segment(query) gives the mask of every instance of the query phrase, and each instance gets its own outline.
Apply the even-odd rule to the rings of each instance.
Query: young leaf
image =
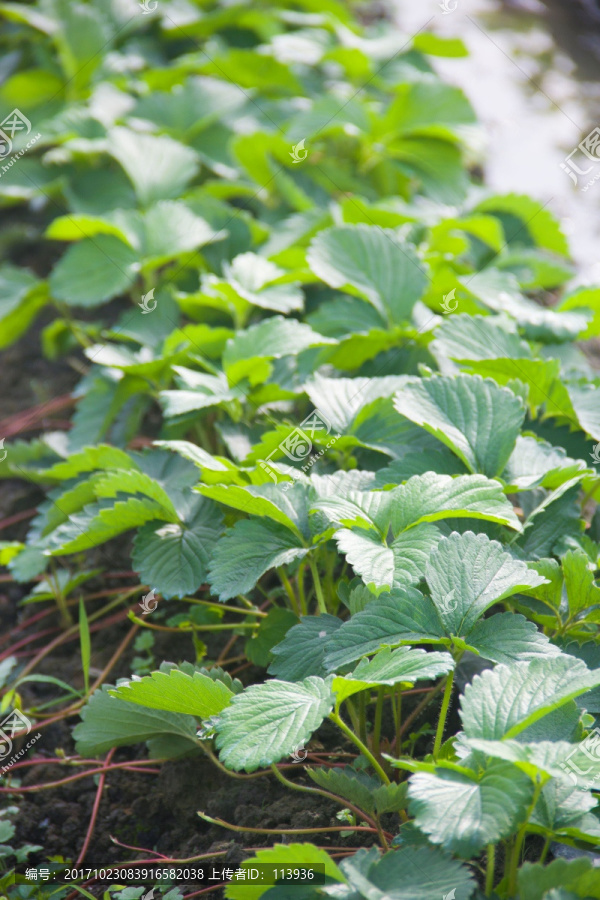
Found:
[[[125,701],[146,707],[197,716],[204,719],[222,712],[229,704],[234,695],[223,682],[211,678],[197,671],[190,675],[174,667],[169,672],[155,671],[144,677],[120,684],[114,689],[110,690],[110,695]]]
[[[251,772],[262,766],[267,766],[292,753],[295,748],[306,743],[333,707],[334,699],[331,689],[331,678],[326,680],[311,676],[296,684],[275,680],[257,685],[252,685],[232,700],[231,706],[222,713],[216,725],[217,734],[216,745],[220,752],[220,759],[228,768]]]
[[[176,756],[196,747],[196,723],[192,715],[183,715],[161,711],[156,712],[146,708],[137,708],[130,703],[110,696],[111,685],[104,685],[101,690],[95,692],[81,711],[82,722],[75,727],[72,735],[76,741],[77,752],[84,756],[102,755],[114,747],[129,745],[149,740],[151,756],[157,758],[164,756]],[[158,752],[153,753],[153,746]]]
[[[290,844],[276,844],[272,847],[258,850],[254,856],[243,861],[241,867],[250,869],[257,864],[267,866],[289,868],[308,867],[318,865],[323,866],[327,881],[344,882],[344,877],[338,867],[325,850],[309,843],[292,843]],[[231,900],[258,900],[267,892],[274,889],[262,884],[241,883],[239,884],[228,884],[225,890],[225,896]],[[297,888],[286,886],[285,890],[296,892]]]

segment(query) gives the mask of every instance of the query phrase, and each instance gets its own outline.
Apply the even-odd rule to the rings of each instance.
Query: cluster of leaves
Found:
[[[0,559],[22,583],[43,575],[64,595],[81,583],[72,574],[92,548],[110,560],[115,538],[133,531],[132,567],[167,601],[207,589],[237,619],[249,659],[275,677],[246,687],[208,660],[171,665],[94,693],[75,731],[78,751],[87,756],[144,740],[155,758],[202,750],[229,770],[250,772],[275,765],[307,742],[327,718],[361,753],[353,767],[305,768],[318,789],[373,826],[385,851],[363,850],[338,865],[313,844],[289,845],[258,853],[258,861],[326,866],[328,885],[305,889],[303,896],[423,898],[493,896],[540,900],[600,897],[589,859],[545,861],[551,841],[590,849],[600,838],[595,786],[600,783],[600,758],[589,750],[600,708],[599,616],[600,378],[576,342],[600,335],[600,289],[565,288],[572,275],[566,241],[553,215],[527,196],[492,196],[472,179],[474,117],[466,97],[437,78],[428,57],[464,55],[461,41],[365,32],[337,0],[248,4],[162,1],[148,18],[135,2],[40,0],[37,5],[0,4],[5,19],[6,77],[0,89],[0,115],[19,105],[42,137],[0,177],[0,201],[19,223],[0,232],[16,261],[27,242],[43,243],[51,262],[45,278],[11,262],[0,268],[0,325],[3,346],[22,335],[45,306],[57,312],[41,333],[44,352],[53,360],[82,348],[88,363],[70,431],[9,444],[0,474],[34,481],[48,491],[25,542],[4,542]],[[436,730],[401,727],[415,682],[428,685],[427,702],[443,694]],[[459,730],[444,742],[451,698],[474,659],[482,671],[462,690]],[[394,713],[395,740],[380,740],[385,705]],[[286,888],[255,888],[252,897],[284,898]],[[150,449],[130,449],[140,431],[154,439]],[[524,848],[538,848],[539,862],[520,865]],[[249,897],[248,888],[231,886],[228,897]],[[129,298],[125,308],[104,305],[114,298]],[[209,612],[193,621],[200,634]]]

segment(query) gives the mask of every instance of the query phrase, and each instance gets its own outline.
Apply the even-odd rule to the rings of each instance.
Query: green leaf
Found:
[[[429,472],[421,476],[415,476],[391,492],[393,498],[391,525],[395,535],[423,521],[433,522],[446,518],[456,517],[482,519],[506,525],[517,530],[522,529],[512,506],[503,493],[500,483],[481,475],[469,475],[452,477]]]
[[[324,650],[329,638],[342,624],[339,618],[326,614],[316,616],[302,616],[299,623],[290,628],[283,640],[271,649],[274,658],[269,667],[268,672],[282,680],[296,682],[310,675],[325,677],[326,673],[323,663]]]
[[[410,811],[418,828],[427,834],[431,841],[458,855],[468,858],[475,856],[487,843],[494,843],[511,835],[524,820],[533,796],[534,787],[530,778],[508,762],[492,763],[480,776],[470,777],[460,772],[439,769],[433,774],[422,772],[412,775],[409,780]]]
[[[469,531],[462,535],[455,533],[446,538],[442,538],[432,552],[425,573],[432,598],[438,609],[442,621],[449,634],[459,635],[468,633],[484,612],[493,604],[522,590],[535,587],[543,583],[544,579],[533,570],[528,569],[525,563],[512,558],[497,541],[492,541],[484,534],[476,535]]]
[[[377,651],[384,646],[392,646],[404,643],[439,642],[445,634],[433,604],[425,603],[422,595],[413,588],[392,591],[368,604],[363,611],[356,614],[341,626],[327,644],[325,656],[325,665],[330,672],[348,663]]]
[[[314,332],[309,326],[292,319],[287,320],[280,316],[273,316],[245,330],[238,331],[235,337],[228,341],[223,356],[223,364],[231,385],[235,385],[248,376],[253,384],[266,377],[270,369],[267,361],[290,355],[293,356],[310,347],[336,343],[333,339],[327,338]],[[257,366],[262,359],[263,365]]]
[[[436,358],[440,357],[453,360],[492,360],[503,357],[514,358],[532,356],[528,344],[519,338],[514,323],[498,318],[462,314],[450,316],[435,329],[435,338],[428,348]]]
[[[47,302],[47,288],[26,269],[16,267],[8,264],[0,266],[0,349],[4,348],[19,338],[29,327],[36,314]]]
[[[122,533],[154,519],[162,519],[166,516],[163,507],[148,499],[131,497],[124,501],[118,501],[113,504],[107,500],[86,506],[81,512],[70,515],[68,521],[58,527],[49,537],[47,543],[52,549],[52,555],[63,555],[88,550]]]
[[[497,663],[504,663],[510,665],[513,661],[552,657],[560,655],[560,651],[543,633],[539,631],[533,622],[529,622],[524,616],[511,612],[494,615],[484,620],[480,619],[469,633],[466,642],[468,646],[485,658]]]
[[[212,503],[199,498],[192,515],[182,522],[157,525],[152,523],[143,526],[134,539],[132,565],[139,574],[141,581],[152,586],[166,599],[194,594],[207,579],[209,564],[222,531],[222,518]]]
[[[145,707],[192,715],[205,719],[220,713],[228,706],[234,694],[221,681],[212,679],[197,671],[191,676],[174,667],[168,672],[154,671],[150,675],[124,683],[120,683],[116,688],[110,691],[111,696]]]
[[[349,883],[346,893],[338,890],[337,896],[342,900],[356,900],[359,896],[373,900],[438,900],[454,890],[454,900],[467,900],[474,892],[476,885],[467,867],[432,846],[400,846],[392,852],[388,852],[380,858],[373,847],[369,852],[362,848],[352,857],[341,862],[341,868]]]
[[[388,648],[382,650],[375,654],[370,660],[362,659],[356,669],[344,678],[348,680],[356,680],[369,684],[378,684],[393,685],[401,682],[414,683],[419,680],[431,680],[449,673],[454,667],[454,660],[450,654],[402,647],[393,651]],[[335,692],[336,681],[340,679],[335,679],[333,687]]]
[[[565,587],[571,615],[575,615],[593,606],[600,606],[600,587],[595,584],[594,577],[595,566],[589,560],[584,550],[567,551],[562,560]]]
[[[568,244],[555,217],[537,201],[525,195],[507,194],[488,197],[477,205],[476,211],[496,216],[503,223],[507,242],[527,246],[539,246],[563,256],[569,256]]]
[[[295,613],[288,609],[276,607],[270,610],[266,617],[261,619],[258,629],[253,637],[246,641],[245,652],[249,660],[255,665],[266,668],[273,658],[272,653],[273,647],[280,644],[289,630],[298,624],[298,618]],[[317,673],[305,671],[304,676]]]
[[[123,293],[134,283],[138,268],[137,257],[134,251],[113,235],[99,234],[92,239],[87,238],[70,247],[55,266],[50,276],[49,283],[52,295],[71,306],[95,307],[110,299]]]
[[[499,387],[494,381],[475,375],[460,375],[452,377],[435,376],[408,383],[395,398],[396,409],[412,421],[423,427],[456,453],[471,472],[479,472],[493,478],[502,472],[512,452],[524,418],[525,412],[521,400],[508,389]]]
[[[375,534],[356,530],[342,529],[336,533],[335,538],[339,549],[346,557],[347,561],[361,577],[367,586],[377,592],[386,589],[405,587],[416,583],[423,577],[430,552],[436,545],[440,537],[439,531],[434,525],[422,523],[397,537],[389,546],[380,542]]]
[[[515,737],[542,718],[577,697],[600,684],[600,669],[592,673],[580,660],[566,656],[515,663],[511,667],[499,665],[492,671],[488,670],[473,679],[472,683],[465,688],[461,711],[464,732],[468,738],[500,739]]]
[[[293,532],[272,521],[240,520],[218,541],[210,567],[209,580],[214,591],[222,602],[252,589],[260,577],[271,568],[286,564],[295,559],[305,556],[308,551]]]
[[[148,475],[136,469],[121,470],[117,469],[97,478],[94,489],[97,498],[116,498],[121,493],[142,494],[153,500],[162,507],[164,513],[162,517],[171,521],[178,521],[177,512],[169,495],[159,483]]]
[[[295,684],[275,680],[257,685],[252,685],[232,700],[231,706],[222,713],[216,725],[217,734],[216,745],[220,752],[220,759],[229,769],[251,771],[278,761],[298,747],[305,744],[333,708],[334,697],[331,691],[331,677],[326,681],[313,675]]]
[[[147,206],[158,200],[177,198],[198,171],[199,165],[198,156],[194,150],[164,135],[158,136],[136,132],[119,126],[109,131],[109,144],[110,152],[118,161],[128,176],[142,205]],[[140,165],[140,160],[144,160],[149,163]]]
[[[268,518],[286,527],[300,537],[305,528],[299,527],[304,524],[300,522],[298,511],[288,497],[276,485],[267,484],[263,485],[242,487],[233,485],[198,486],[197,491],[203,495],[228,506],[251,515]]]
[[[574,785],[583,788],[592,783],[600,776],[600,760],[590,757],[596,737],[592,732],[589,746],[585,747],[587,739],[577,744],[559,740],[545,740],[526,743],[509,739],[500,741],[477,739],[468,739],[468,746],[483,753],[487,756],[502,759],[513,763],[535,780],[540,772],[560,780],[559,790],[568,793],[574,790]],[[586,811],[583,807],[584,800],[583,791],[577,790],[576,804],[580,814]]]
[[[139,467],[129,454],[119,448],[100,444],[92,447],[88,447],[77,453],[70,455],[68,459],[57,463],[44,471],[44,476],[49,479],[66,480],[87,472],[91,472],[97,469],[133,469],[139,471]]]
[[[544,866],[538,863],[534,864],[525,862],[519,871],[518,880],[520,895],[530,900],[557,900],[550,894],[553,889],[563,888],[574,891],[574,897],[599,899],[600,895],[600,885],[597,871],[594,867],[594,862],[589,858],[583,858],[568,860],[559,858]],[[558,900],[564,900],[560,894]]]
[[[343,882],[344,878],[337,866],[325,850],[309,843],[297,844],[276,844],[272,847],[258,850],[253,857],[245,859],[241,864],[242,868],[251,868],[258,864],[266,866],[290,868],[307,867],[318,865],[324,867],[324,872],[328,879]],[[225,896],[231,900],[259,900],[270,887],[260,884],[241,884],[228,884],[225,890]],[[297,889],[288,887],[287,890],[296,891]]]
[[[370,301],[387,323],[393,325],[409,319],[413,306],[426,290],[426,273],[412,245],[401,242],[393,231],[360,224],[340,226],[320,232],[311,244],[307,256],[307,260],[313,272],[332,287],[356,291]]]
[[[75,727],[73,734],[78,752],[83,756],[96,756],[104,754],[114,747],[125,746],[149,740],[151,757],[157,758],[162,755],[175,756],[197,747],[196,734],[196,723],[192,715],[183,715],[161,711],[156,712],[146,708],[137,708],[130,703],[110,696],[111,685],[104,685],[101,690],[95,692],[81,711],[82,722]],[[166,752],[152,753],[153,743],[161,739],[161,750]]]
[[[347,800],[357,806],[368,814],[373,814],[375,810],[374,793],[377,788],[381,786],[379,779],[373,777],[363,772],[355,770],[348,766],[341,767],[316,769],[307,768],[307,772],[311,779],[320,787]]]

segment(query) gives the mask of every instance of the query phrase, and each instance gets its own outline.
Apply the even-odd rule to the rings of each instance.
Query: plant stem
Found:
[[[396,734],[394,744],[395,750],[399,755],[401,748],[401,732],[402,710],[402,691],[400,686],[396,686],[395,699],[393,692],[391,697],[392,709],[394,713],[395,729]]]
[[[547,837],[544,844],[539,860],[539,864],[543,864],[545,862],[546,858],[551,842],[551,838]]]
[[[437,759],[441,748],[444,730],[452,692],[454,676],[454,671],[453,669],[447,677],[444,692],[437,728],[433,752],[434,759]]]
[[[486,881],[485,884],[486,896],[491,896],[493,890],[495,867],[495,845],[491,842],[487,847]]]
[[[380,760],[380,741],[382,720],[383,708],[385,696],[384,686],[382,685],[378,687],[375,714],[374,727],[372,739],[372,746],[374,755]]]
[[[366,744],[367,742],[366,715],[366,693],[363,691],[358,694],[359,714],[359,727],[358,731],[360,739]]]
[[[370,816],[361,809],[348,801],[322,789],[300,785],[286,778],[277,768],[273,763],[270,767],[276,777],[282,784],[291,789],[325,797],[338,803],[344,807],[349,809],[357,816],[377,829],[380,840],[384,849],[389,849],[389,845],[378,821]]]
[[[337,725],[358,748],[371,764],[379,776],[385,784],[391,784],[390,780],[378,761],[373,755],[366,745],[360,740],[344,722],[337,712],[332,712],[328,718]]]
[[[542,781],[537,782],[533,798],[528,810],[525,821],[517,833],[512,850],[508,880],[508,895],[511,897],[516,895],[518,869],[522,848],[526,834],[529,820],[538,800],[542,787]]]
[[[318,604],[318,614],[328,613],[324,598],[318,570],[315,562],[313,559],[309,559],[309,564],[313,578]]]
[[[303,562],[299,565],[297,577],[298,592],[301,614],[306,616],[307,612],[306,600],[304,586],[304,579],[305,563]]]
[[[300,613],[300,607],[292,586],[288,578],[284,568],[281,566],[277,568],[278,574],[289,598],[292,610],[299,615]]]

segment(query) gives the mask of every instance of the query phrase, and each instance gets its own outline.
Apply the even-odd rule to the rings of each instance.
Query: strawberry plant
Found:
[[[184,758],[237,779],[270,778],[291,791],[339,805],[337,825],[289,830],[294,839],[328,830],[365,841],[336,853],[314,843],[295,842],[259,849],[243,865],[324,866],[326,884],[293,888],[299,897],[542,900],[600,897],[600,882],[589,854],[599,845],[600,585],[600,379],[590,340],[600,336],[600,287],[573,288],[567,241],[552,212],[527,195],[489,193],[478,178],[474,114],[464,93],[438,79],[431,58],[466,54],[461,41],[360,25],[350,8],[333,0],[246,4],[160,2],[150,17],[135,3],[41,1],[36,4],[0,3],[7,63],[0,91],[0,117],[8,118],[18,101],[22,127],[9,141],[18,158],[0,176],[0,204],[13,215],[0,229],[7,260],[0,268],[0,345],[36,340],[49,364],[68,362],[77,373],[72,421],[19,441],[22,423],[11,423],[0,475],[29,485],[37,500],[28,528],[0,544],[8,582],[24,585],[22,604],[45,604],[27,627],[59,614],[51,642],[21,664],[11,631],[0,668],[6,708],[19,708],[39,725],[81,714],[72,732],[76,750],[63,764],[102,779],[78,865],[90,849],[105,777],[120,766],[133,773],[148,760],[113,762],[115,749],[146,744],[149,761]],[[82,684],[32,670],[71,638],[80,640]],[[131,627],[101,669],[90,666],[94,635],[126,619]],[[230,884],[225,897],[288,898],[290,887]],[[153,638],[175,639],[178,663],[159,660]],[[253,828],[199,811],[205,823],[239,833]],[[0,790],[14,799],[24,789],[14,768]],[[48,701],[25,701],[36,680],[52,693]],[[125,587],[104,587],[125,568]],[[26,123],[41,134],[31,148]]]

